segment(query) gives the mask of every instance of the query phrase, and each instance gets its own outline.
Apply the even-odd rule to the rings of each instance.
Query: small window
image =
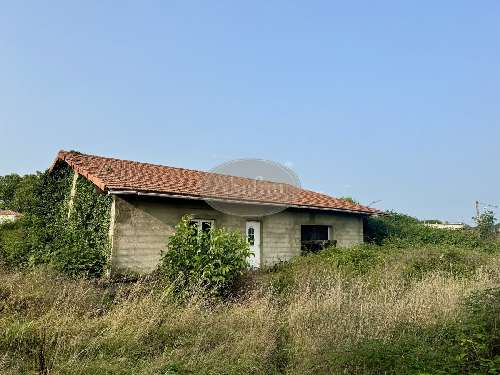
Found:
[[[255,233],[254,228],[250,227],[248,229],[247,238],[248,242],[250,245],[254,245],[255,243]]]
[[[209,232],[212,227],[212,222],[210,221],[202,221],[201,224],[201,230],[204,232]]]
[[[324,225],[301,225],[301,249],[303,254],[320,251],[324,248],[330,246],[335,246],[337,241],[331,240],[331,227]]]
[[[330,227],[325,225],[301,225],[301,241],[326,241],[330,239]]]
[[[198,234],[200,234],[203,232],[209,232],[214,224],[214,220],[204,219],[192,219],[190,223],[191,225],[196,227]]]

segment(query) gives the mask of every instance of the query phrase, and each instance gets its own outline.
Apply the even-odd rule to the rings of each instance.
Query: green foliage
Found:
[[[490,262],[492,256],[499,254],[498,250],[489,253],[480,248],[466,248],[442,245],[431,245],[403,248],[386,245],[382,246],[366,243],[346,248],[329,247],[317,253],[295,258],[288,262],[282,262],[265,270],[270,280],[270,284],[272,292],[281,298],[287,296],[297,288],[303,274],[321,274],[322,272],[341,271],[344,278],[348,279],[355,276],[373,275],[384,270],[384,265],[397,261],[399,276],[407,282],[422,280],[430,274],[437,273],[459,279],[472,277],[476,271]]]
[[[453,230],[451,229],[442,229],[429,227],[420,222],[415,218],[405,215],[392,212],[387,212],[376,217],[371,217],[366,220],[365,225],[365,241],[379,245],[389,245],[395,247],[403,248],[411,246],[441,245],[450,246],[456,246],[466,248],[489,248],[497,246],[490,241],[485,241],[478,231],[470,229]]]
[[[346,197],[341,197],[338,199],[344,200],[350,203],[357,204],[359,204],[359,202],[354,199],[353,198],[349,196],[344,196]]]
[[[476,292],[466,301],[465,308],[465,316],[462,324],[457,327],[459,333],[455,340],[461,350],[457,359],[458,365],[463,372],[486,372],[490,374],[500,373],[500,288],[497,287],[483,292]]]
[[[0,176],[0,209],[13,209],[12,202],[14,198],[15,192],[18,186],[22,179],[22,177],[16,174],[10,174],[12,175]]]
[[[384,253],[378,247],[365,244],[361,244],[348,248],[338,248],[334,247],[328,248],[323,255],[323,257],[335,264],[336,267],[341,267],[345,269],[352,269],[362,274],[377,264]]]
[[[450,275],[456,278],[466,278],[472,276],[476,270],[486,263],[488,259],[485,252],[476,250],[445,246],[429,247],[407,259],[404,272],[407,277],[421,279],[431,273],[438,273]]]
[[[76,186],[76,192],[71,210],[70,218],[66,219],[66,213],[69,208],[65,203],[64,217],[60,219],[63,223],[59,227],[59,233],[56,240],[57,245],[53,251],[51,263],[57,268],[71,275],[99,276],[103,272],[110,254],[109,232],[111,197],[97,192],[94,186],[86,179],[78,178]]]
[[[33,195],[30,206],[28,205],[23,217],[19,222],[19,227],[17,233],[17,239],[13,238],[9,241],[5,242],[2,249],[4,260],[9,266],[25,266],[48,262],[56,239],[59,234],[61,210],[63,201],[70,188],[70,172],[67,168],[54,171],[51,175],[48,171],[39,176],[32,189]]]
[[[175,283],[178,291],[182,292],[195,290],[200,288],[210,294],[221,295],[228,293],[237,279],[249,265],[247,259],[251,253],[246,239],[237,231],[229,231],[223,228],[213,228],[209,231],[202,231],[198,233],[196,226],[191,225],[191,216],[184,216],[176,227],[175,232],[169,239],[167,249],[162,255],[160,270],[169,280]]]
[[[492,211],[486,211],[475,218],[476,223],[480,238],[485,241],[491,241],[495,239],[495,228],[496,219]]]
[[[3,263],[12,267],[23,267],[46,263],[52,264],[55,268],[72,275],[98,276],[103,272],[109,252],[108,234],[111,197],[97,192],[91,183],[82,178],[78,178],[76,193],[73,200],[71,214],[68,219],[69,202],[73,176],[73,172],[68,166],[62,166],[50,172],[48,171],[35,176],[25,177],[14,192],[12,202],[16,202],[25,214],[13,227],[4,226],[0,228],[0,258]]]
[[[14,174],[4,176],[0,176],[0,209],[8,209],[23,213],[29,210],[30,206],[34,203],[36,187],[42,174],[38,172],[36,174],[32,174],[21,176]]]
[[[365,233],[365,240],[368,242],[380,245],[389,238],[399,238],[403,236],[403,232],[409,227],[420,225],[418,220],[410,216],[389,211],[378,216],[372,216],[367,219],[364,227]]]
[[[413,325],[398,328],[403,334],[397,333],[394,340],[367,340],[355,346],[343,356],[332,358],[337,362],[335,366],[345,367],[350,372],[362,372],[368,374],[467,374],[500,374],[500,287],[474,294],[465,301],[462,315],[458,321],[435,327],[420,327]]]
[[[441,246],[401,249],[385,246],[365,245],[359,257],[349,251],[329,250],[275,266],[271,272],[248,272],[253,281],[245,293],[226,300],[201,298],[198,294],[180,304],[171,287],[158,277],[144,277],[133,283],[104,279],[99,281],[70,278],[46,266],[20,273],[0,268],[0,371],[1,375],[41,373],[60,374],[404,374],[498,374],[500,325],[499,254],[471,249],[452,256],[453,249]],[[426,258],[433,258],[422,274],[409,278],[406,271]],[[469,262],[478,265],[478,272],[466,272],[460,280],[453,272]],[[271,287],[275,277],[280,280],[283,293],[278,293]],[[361,273],[352,271],[375,263]]]
[[[23,246],[25,235],[25,231],[21,221],[11,222],[0,225],[0,264],[7,266],[13,266],[27,263],[30,255],[25,246]]]

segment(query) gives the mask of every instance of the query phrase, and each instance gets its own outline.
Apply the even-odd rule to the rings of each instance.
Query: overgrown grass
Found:
[[[319,254],[300,258],[267,271],[248,275],[244,291],[231,301],[209,300],[195,297],[181,304],[166,283],[152,276],[132,283],[70,279],[46,268],[23,272],[0,270],[0,374],[92,374],[339,374],[392,373],[396,374],[453,373],[495,373],[500,349],[498,325],[500,318],[500,254],[478,250],[437,247],[398,249],[365,245],[348,250],[332,249]]]

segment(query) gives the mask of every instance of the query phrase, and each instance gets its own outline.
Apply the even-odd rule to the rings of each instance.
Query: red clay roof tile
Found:
[[[64,161],[75,171],[89,180],[102,190],[108,192],[131,191],[145,193],[152,193],[176,195],[198,198],[208,198],[257,203],[261,203],[300,207],[326,209],[369,214],[377,213],[378,210],[326,195],[296,187],[288,184],[272,182],[185,169],[83,154],[76,152],[59,151],[53,166],[60,161]]]

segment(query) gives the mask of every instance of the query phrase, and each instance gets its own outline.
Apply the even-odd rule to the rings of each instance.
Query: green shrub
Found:
[[[13,201],[16,190],[23,179],[24,178],[16,174],[9,174],[11,175],[0,176],[0,209],[13,209],[12,201]]]
[[[5,223],[0,226],[0,263],[6,266],[13,267],[20,266],[27,264],[30,255],[29,250],[24,244],[25,232],[23,225],[21,221],[19,221],[12,223]]]
[[[182,292],[195,290],[199,287],[210,294],[221,295],[228,293],[237,279],[249,265],[247,260],[251,253],[246,239],[237,231],[230,231],[223,228],[213,228],[209,231],[202,231],[198,233],[196,226],[191,225],[191,216],[184,216],[176,227],[175,234],[170,236],[166,251],[162,255],[160,270],[168,279],[176,284],[177,290]]]
[[[405,279],[404,268],[428,256],[434,258],[452,251],[441,247],[410,248],[401,250],[371,245],[360,258],[347,254],[329,253],[300,257],[272,268],[272,273],[256,272],[248,273],[255,283],[243,294],[228,300],[212,299],[209,303],[198,295],[182,304],[159,277],[143,277],[132,283],[105,279],[97,281],[70,278],[46,266],[17,273],[0,267],[0,374],[34,374],[46,367],[49,374],[279,374],[498,374],[500,294],[498,287],[500,254],[487,254],[478,250],[460,251],[460,256],[444,255],[451,263],[481,262],[481,270],[465,278],[458,278],[448,272],[441,272],[441,265],[425,267],[426,277]],[[362,274],[351,272],[353,265],[362,266],[371,251],[378,251],[373,259],[379,265]],[[283,276],[276,286],[288,292],[284,296],[269,286],[270,276]],[[472,291],[478,291],[466,302],[462,302]]]
[[[385,240],[391,237],[401,238],[406,228],[419,224],[418,220],[410,216],[389,211],[379,216],[372,216],[367,219],[364,226],[364,231],[365,241],[379,245],[383,244]]]
[[[440,246],[433,248],[431,247],[419,252],[414,252],[407,262],[405,272],[408,277],[421,278],[430,273],[435,272],[445,273],[460,278],[465,277],[469,277],[482,265],[487,261],[484,253],[472,250],[453,247]]]
[[[387,245],[398,248],[427,245],[439,245],[454,246],[466,248],[494,248],[498,245],[491,241],[485,241],[478,230],[468,229],[457,230],[433,228],[425,225],[415,218],[390,211],[376,217],[371,217],[366,220],[365,225],[365,241],[379,245]]]
[[[495,227],[496,219],[492,211],[486,211],[475,218],[476,223],[480,238],[486,241],[493,241],[495,238]]]
[[[327,249],[323,255],[323,258],[327,258],[329,261],[334,263],[337,267],[341,267],[345,269],[348,269],[363,273],[365,272],[377,264],[381,259],[383,255],[383,251],[379,247],[368,244],[362,244],[346,248],[340,248],[332,247]]]

